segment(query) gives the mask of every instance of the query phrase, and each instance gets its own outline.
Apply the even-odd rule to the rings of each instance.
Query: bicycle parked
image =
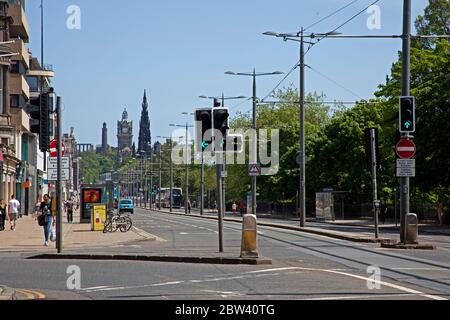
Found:
[[[113,233],[119,230],[124,233],[129,231],[132,227],[132,220],[130,216],[128,215],[124,215],[120,213],[117,213],[109,212],[107,216],[107,218],[103,232],[104,233]]]

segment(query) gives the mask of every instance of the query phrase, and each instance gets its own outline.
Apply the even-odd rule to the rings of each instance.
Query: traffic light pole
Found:
[[[300,226],[305,228],[306,220],[306,201],[305,178],[305,162],[306,158],[305,145],[305,57],[304,46],[303,27],[302,29],[301,35],[300,50],[300,115],[300,171],[299,178],[300,176],[299,197],[299,206]]]
[[[58,254],[62,253],[63,244],[62,231],[62,139],[62,120],[61,97],[57,97],[57,105],[56,109],[57,119],[57,142],[58,140],[57,149],[57,171],[56,194],[57,206],[56,229],[56,245]]]
[[[217,187],[217,191],[218,199],[217,203],[218,215],[219,237],[219,252],[224,252],[223,239],[223,180],[222,176],[223,164],[223,153],[216,153],[216,159]]]
[[[411,0],[404,0],[403,17],[403,41],[402,62],[403,60],[402,69],[402,96],[410,96],[410,60],[411,38]],[[405,244],[407,243],[406,234],[406,217],[410,210],[410,181],[409,177],[401,177],[400,180],[401,184],[400,193],[400,206],[401,224],[400,241]],[[410,139],[409,133],[402,133],[402,139]]]
[[[188,139],[189,131],[188,123],[186,123],[186,130],[185,135],[186,133],[185,150],[185,155],[186,153],[185,162],[185,171],[186,169],[185,176],[185,214],[188,214],[189,198],[189,168],[188,149]]]
[[[159,183],[158,200],[158,204],[160,212],[162,210],[161,205],[161,198],[162,180],[162,145],[159,151]]]
[[[200,210],[200,215],[203,216],[204,212],[204,203],[205,185],[205,179],[204,174],[205,176],[204,163],[204,153],[202,149],[201,155],[202,159],[201,160],[201,191]]]
[[[172,150],[172,139],[170,139],[170,153],[169,157],[170,161],[170,202],[170,211],[172,214],[173,210],[173,169]]]
[[[256,71],[254,68],[253,73],[253,95],[252,116],[253,142],[251,148],[251,158],[254,163],[250,160],[250,164],[258,164],[257,149],[258,142],[257,129],[257,117],[256,113],[257,103],[256,78]],[[257,195],[256,197],[257,191],[257,180],[256,176],[252,176],[252,204],[251,213],[256,216],[257,210]]]
[[[376,140],[376,133],[375,129],[370,129],[371,149],[371,157],[373,184],[373,204],[374,216],[375,234],[375,238],[378,239],[379,237],[379,222],[378,224],[379,214],[380,205],[378,202],[378,196],[377,173],[377,167]]]

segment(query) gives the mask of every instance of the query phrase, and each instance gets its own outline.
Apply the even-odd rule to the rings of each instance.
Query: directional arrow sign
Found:
[[[209,145],[209,143],[205,141],[204,142],[203,140],[201,145],[203,149],[207,149]]]

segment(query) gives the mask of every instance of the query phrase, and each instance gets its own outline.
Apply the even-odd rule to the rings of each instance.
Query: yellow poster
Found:
[[[93,206],[92,227],[92,231],[103,231],[107,216],[106,211],[106,205],[95,205]]]

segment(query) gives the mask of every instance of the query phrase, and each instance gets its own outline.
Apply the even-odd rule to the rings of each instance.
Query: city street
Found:
[[[47,299],[249,299],[320,299],[324,300],[359,299],[426,299],[437,300],[450,298],[450,265],[448,261],[448,250],[441,248],[433,252],[403,252],[379,249],[376,245],[357,244],[318,236],[265,227],[260,227],[259,232],[260,255],[273,259],[273,265],[267,266],[220,265],[178,263],[148,262],[53,260],[25,260],[30,254],[23,253],[2,253],[2,283],[13,288],[32,290],[43,293]],[[139,209],[134,216],[136,226],[160,238],[158,241],[142,241],[113,246],[70,250],[64,253],[90,253],[163,254],[177,256],[215,255],[218,251],[217,222],[198,218],[178,216]],[[224,233],[226,253],[238,257],[240,252],[241,228],[239,224],[225,222]],[[71,264],[81,268],[81,289],[72,291],[66,289],[67,276],[66,271]],[[381,270],[381,289],[368,290],[367,282],[372,275],[366,271],[369,266],[378,266]]]

